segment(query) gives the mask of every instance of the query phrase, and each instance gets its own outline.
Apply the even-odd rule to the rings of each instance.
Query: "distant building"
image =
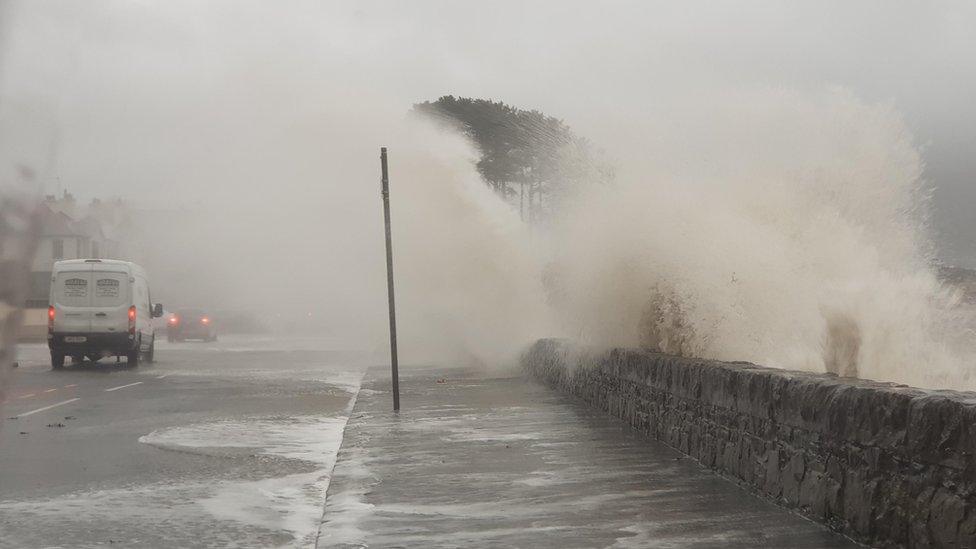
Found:
[[[52,268],[55,261],[66,259],[95,258],[116,258],[118,253],[118,242],[107,237],[100,221],[90,215],[77,219],[71,216],[81,211],[75,207],[73,196],[66,192],[62,198],[48,196],[41,207],[41,232],[31,271],[31,292],[26,303],[26,308],[46,308],[48,304],[48,297]]]

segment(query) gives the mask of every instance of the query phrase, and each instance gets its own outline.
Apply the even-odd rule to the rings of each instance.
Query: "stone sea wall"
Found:
[[[900,385],[762,367],[747,363],[732,363],[676,357],[635,349],[618,349],[597,353],[586,352],[562,340],[539,340],[523,355],[522,366],[530,375],[556,389],[575,396],[629,423],[636,429],[671,446],[759,494],[870,545],[889,547],[976,547],[976,393],[923,390]]]

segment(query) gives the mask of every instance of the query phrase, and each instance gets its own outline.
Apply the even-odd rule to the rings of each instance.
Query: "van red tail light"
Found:
[[[130,306],[128,313],[128,327],[130,334],[134,334],[136,325],[136,306]]]
[[[176,315],[172,315],[169,319],[168,323],[175,326],[179,323],[179,319]]]
[[[48,329],[49,333],[53,333],[54,327],[54,323],[56,315],[56,310],[54,306],[50,305],[48,309]]]

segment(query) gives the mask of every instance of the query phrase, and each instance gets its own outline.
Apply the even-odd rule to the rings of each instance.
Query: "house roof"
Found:
[[[96,218],[89,216],[74,222],[75,227],[79,229],[82,233],[85,236],[102,239],[105,237],[101,224]]]
[[[41,236],[72,236],[76,234],[76,230],[70,218],[61,212],[52,210],[46,204],[42,204],[39,210],[41,221]]]
[[[95,219],[90,217],[77,221],[62,212],[51,209],[48,205],[42,203],[40,208],[41,224],[41,236],[67,236],[97,238],[104,238],[100,223]]]

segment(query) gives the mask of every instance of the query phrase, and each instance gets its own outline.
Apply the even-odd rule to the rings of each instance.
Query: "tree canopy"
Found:
[[[432,102],[425,102],[414,105],[414,111],[455,126],[475,143],[483,155],[476,166],[484,180],[503,193],[510,192],[509,184],[532,184],[540,188],[555,183],[566,168],[561,165],[568,152],[574,154],[587,148],[585,141],[577,137],[563,121],[535,110],[524,110],[493,100],[465,98],[446,95]]]

